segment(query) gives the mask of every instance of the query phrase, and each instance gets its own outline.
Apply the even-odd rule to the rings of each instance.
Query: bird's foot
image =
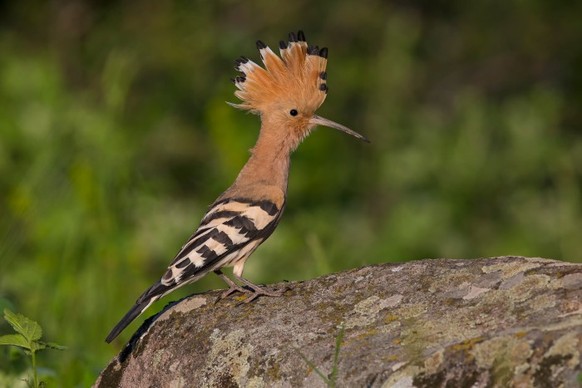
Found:
[[[215,270],[217,271],[214,271],[219,277],[229,285],[229,289],[222,293],[216,302],[217,302],[227,297],[236,292],[239,292],[245,294],[249,292],[248,290],[240,286],[233,281],[225,275],[219,270]]]
[[[249,290],[237,285],[233,283],[229,289],[223,292],[220,297],[219,300],[221,300],[233,294],[233,293],[238,292],[245,294],[249,293]]]
[[[246,279],[239,276],[233,275],[233,276],[247,287],[242,287],[226,276],[220,270],[216,270],[215,273],[224,281],[229,285],[229,289],[222,293],[215,303],[231,295],[236,292],[240,292],[241,294],[248,295],[246,299],[243,300],[244,303],[249,303],[261,296],[280,297],[290,288],[286,287],[279,289],[269,289],[255,284]]]
[[[249,303],[261,296],[280,297],[288,290],[288,286],[281,289],[268,289],[257,285],[241,277],[236,278],[246,285],[250,289],[245,292],[251,295],[248,298],[244,300],[244,303]]]

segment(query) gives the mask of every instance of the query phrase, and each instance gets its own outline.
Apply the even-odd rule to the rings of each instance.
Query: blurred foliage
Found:
[[[260,38],[273,46],[291,30],[304,29],[310,42],[330,47],[329,77],[330,95],[319,113],[368,135],[373,144],[367,145],[325,128],[312,134],[294,155],[286,214],[274,236],[254,254],[245,275],[258,282],[304,279],[365,264],[435,257],[470,257],[517,254],[581,261],[582,199],[582,44],[582,2],[550,2],[538,0],[484,1],[325,1],[315,2],[157,1],[111,2],[57,0],[0,2],[0,304],[39,318],[49,337],[69,346],[69,351],[41,360],[56,372],[57,386],[88,386],[138,325],[134,323],[112,347],[103,343],[106,334],[144,289],[158,278],[215,197],[232,183],[257,135],[259,119],[228,107],[223,101],[233,101],[233,60],[242,54],[258,60],[254,42]],[[211,275],[150,308],[146,318],[170,300],[223,285]],[[22,361],[7,353],[0,353],[0,381],[22,374]]]

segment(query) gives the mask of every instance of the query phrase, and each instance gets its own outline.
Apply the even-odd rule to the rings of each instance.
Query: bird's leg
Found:
[[[252,290],[252,294],[249,298],[244,301],[245,303],[249,303],[260,296],[265,296],[278,297],[283,295],[288,288],[286,287],[280,290],[274,290],[270,291],[253,283],[246,279],[233,273],[233,276]]]
[[[219,269],[218,269],[213,272],[217,275],[225,282],[229,285],[229,289],[227,290],[222,294],[221,295],[219,299],[220,300],[230,295],[235,292],[248,293],[248,290],[245,289],[237,284],[229,278]]]

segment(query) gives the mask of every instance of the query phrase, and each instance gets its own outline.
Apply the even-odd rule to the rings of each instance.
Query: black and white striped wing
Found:
[[[237,198],[223,200],[213,204],[203,219],[198,229],[180,250],[172,263],[159,282],[157,291],[164,294],[183,284],[197,280],[210,271],[226,266],[239,260],[248,255],[273,232],[277,225],[282,212],[274,203],[266,200],[258,201]]]
[[[183,285],[197,280],[209,272],[222,267],[233,264],[251,254],[276,228],[284,207],[278,208],[275,203],[267,200],[253,201],[246,199],[237,198],[221,200],[212,205],[194,234],[181,249],[161,279],[142,294],[135,304],[112,330],[105,341],[110,342],[130,323],[158,299]]]

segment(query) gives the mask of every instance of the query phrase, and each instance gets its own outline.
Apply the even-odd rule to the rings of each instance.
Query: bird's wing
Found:
[[[277,225],[282,211],[272,202],[267,200],[253,201],[246,199],[236,198],[222,200],[212,205],[202,220],[198,229],[182,247],[160,281],[162,285],[169,287],[196,280],[208,272],[228,264],[242,248],[254,242],[263,241],[271,234]]]
[[[144,311],[154,302],[170,292],[186,284],[197,280],[209,272],[229,264],[232,260],[239,259],[241,255],[247,255],[271,234],[276,227],[284,207],[278,208],[275,203],[267,200],[255,201],[243,198],[230,198],[221,200],[213,204],[201,222],[200,226],[180,250],[162,278],[140,296],[136,303],[113,329],[105,341],[110,342],[130,323]],[[252,249],[248,248],[251,244],[255,245]]]

